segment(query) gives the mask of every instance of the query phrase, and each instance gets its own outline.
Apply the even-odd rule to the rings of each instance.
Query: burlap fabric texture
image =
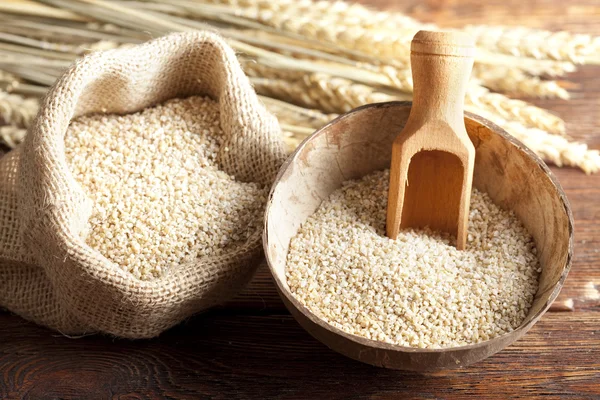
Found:
[[[162,278],[150,281],[140,281],[87,245],[83,238],[93,206],[71,174],[64,155],[64,136],[71,119],[91,113],[131,113],[173,98],[205,94],[219,102],[221,124],[226,138],[219,158],[220,168],[239,179],[270,185],[285,155],[278,123],[259,101],[232,50],[220,37],[211,33],[197,32],[166,36],[135,47],[92,54],[75,63],[55,84],[44,99],[34,124],[23,144],[0,160],[0,306],[38,323],[71,335],[98,332],[129,338],[153,337],[191,315],[223,301],[239,290],[250,278],[262,257],[260,232],[256,232],[243,246],[227,254],[179,266]]]

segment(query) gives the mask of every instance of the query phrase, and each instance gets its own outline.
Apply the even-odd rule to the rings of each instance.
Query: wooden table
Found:
[[[30,398],[35,399],[68,398],[102,399],[191,398],[247,399],[288,398],[314,399],[383,398],[459,398],[471,395],[477,398],[500,398],[538,396],[553,398],[600,398],[600,174],[588,177],[578,170],[553,168],[571,201],[576,225],[575,262],[556,306],[523,339],[489,359],[462,370],[430,374],[410,373],[380,369],[356,362],[335,353],[305,333],[281,305],[266,270],[261,270],[245,293],[223,308],[197,316],[153,340],[130,341],[98,336],[70,339],[4,312],[0,313],[0,399]],[[421,19],[447,26],[474,23],[516,24],[600,34],[600,5],[597,0],[571,2],[556,0],[488,0],[453,0],[406,1],[397,5],[391,0],[371,0],[371,4],[384,8],[392,5]],[[567,120],[569,135],[586,141],[596,148],[600,148],[600,67],[586,67],[570,77],[578,86],[571,101],[552,100],[536,102],[557,112]],[[560,311],[562,302],[573,299],[574,311]]]

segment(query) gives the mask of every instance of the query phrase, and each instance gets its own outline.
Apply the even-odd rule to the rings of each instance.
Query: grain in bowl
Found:
[[[293,295],[319,318],[348,333],[388,343],[421,348],[448,348],[482,342],[515,330],[525,319],[538,288],[538,276],[541,270],[534,241],[516,215],[495,205],[487,194],[474,189],[472,193],[467,248],[459,252],[453,245],[451,235],[425,230],[403,230],[395,241],[385,237],[385,227],[389,171],[373,172],[361,179],[345,182],[340,189],[334,191],[304,223],[290,242],[286,268],[287,282]]]

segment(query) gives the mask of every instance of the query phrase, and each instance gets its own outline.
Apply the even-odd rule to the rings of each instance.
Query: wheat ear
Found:
[[[474,37],[478,45],[490,50],[522,57],[531,57],[539,59],[549,59],[579,63],[584,62],[586,57],[595,53],[598,49],[593,36],[582,34],[574,34],[564,31],[558,32],[522,27],[489,26],[484,25],[472,25],[464,28],[465,31]]]
[[[346,26],[340,21],[333,22],[313,15],[307,16],[283,13],[260,12],[256,17],[258,21],[268,26],[315,40],[324,41],[347,49],[354,50],[383,59],[392,60],[398,59],[407,60],[410,54],[410,41],[419,28],[405,28],[399,27],[394,31],[389,31],[384,34],[359,26]]]
[[[481,86],[475,85],[469,85],[465,99],[465,105],[473,106],[480,110],[496,114],[504,119],[519,122],[525,126],[532,128],[538,128],[553,133],[558,133],[563,134],[565,131],[565,124],[563,120],[550,112],[530,104],[524,101],[510,98],[502,94],[490,92],[489,90]]]
[[[5,125],[13,125],[18,128],[25,128],[29,127],[36,115],[39,107],[38,99],[32,98],[25,98],[19,95],[8,93],[0,90],[0,115],[1,123]]]
[[[242,67],[247,76],[252,77],[268,77],[274,79],[278,79],[290,81],[293,81],[301,79],[306,75],[306,72],[296,70],[281,68],[275,68],[259,63],[254,60],[242,59],[241,62]]]
[[[479,47],[477,50],[475,64],[491,66],[502,66],[521,69],[524,72],[533,76],[540,76],[559,77],[575,71],[577,67],[571,61],[560,61],[544,59],[543,60],[525,57],[521,57],[505,54],[492,52],[486,49]]]
[[[22,142],[26,135],[27,131],[26,129],[20,128],[13,125],[7,125],[5,126],[0,126],[0,141],[8,147],[11,148],[15,148],[18,144]]]
[[[583,143],[569,141],[566,137],[560,135],[552,134],[540,129],[534,128],[529,128],[518,122],[506,120],[495,114],[484,111],[474,108],[467,107],[467,110],[477,114],[491,121],[504,129],[510,134],[522,142],[534,152],[544,159],[545,161],[553,163],[558,166],[567,166],[578,167],[587,174],[595,173],[600,171],[600,151],[589,149],[587,145]]]
[[[225,4],[236,10],[243,9],[243,13],[269,12],[273,14],[285,13],[298,16],[307,14],[324,15],[328,18],[339,22],[343,21],[349,26],[360,27],[378,30],[394,30],[400,27],[424,27],[428,29],[435,29],[434,24],[425,24],[400,12],[380,11],[371,9],[360,4],[341,1],[320,1],[304,0],[296,1],[246,0],[203,0],[204,3],[217,4]],[[179,0],[166,0],[171,3],[177,4]]]
[[[326,113],[342,113],[365,104],[395,100],[408,100],[413,97],[401,93],[394,95],[373,91],[371,87],[353,83],[345,79],[332,77],[322,74],[312,74],[305,76],[302,80],[291,82],[276,79],[264,78],[251,78],[257,91],[262,94],[281,99],[309,108],[318,109]]]
[[[481,85],[495,91],[506,92],[520,96],[539,98],[553,98],[570,99],[568,91],[560,86],[557,81],[551,80],[543,80],[536,76],[530,76],[518,68],[502,66],[492,66],[477,64],[473,70],[473,77],[479,80]]]

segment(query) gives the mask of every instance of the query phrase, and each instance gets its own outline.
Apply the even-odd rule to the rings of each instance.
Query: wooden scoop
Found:
[[[413,103],[407,123],[402,131],[393,142],[387,214],[387,236],[395,240],[401,228],[421,228],[427,226],[434,230],[449,232],[457,237],[456,247],[460,250],[465,249],[475,153],[475,149],[466,131],[463,113],[466,88],[473,64],[474,43],[468,36],[455,32],[436,32],[420,31],[414,36],[411,46],[411,62],[414,87]]]

